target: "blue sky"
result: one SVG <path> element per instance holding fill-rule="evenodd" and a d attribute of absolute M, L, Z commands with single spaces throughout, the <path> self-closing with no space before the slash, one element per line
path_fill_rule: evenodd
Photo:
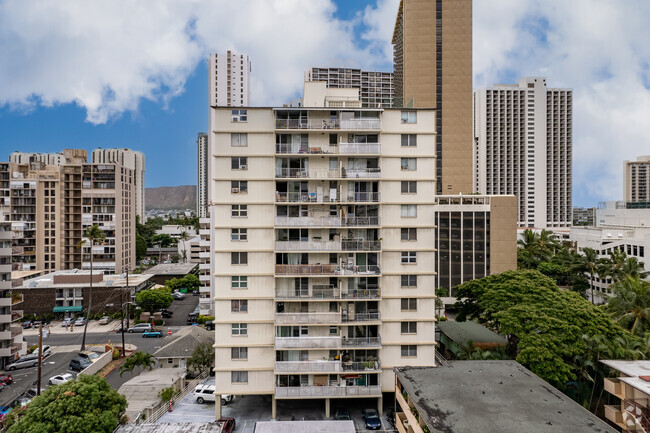
<path fill-rule="evenodd" d="M 208 129 L 207 66 L 205 59 L 210 52 L 230 49 L 250 54 L 253 63 L 252 105 L 276 105 L 298 96 L 302 88 L 302 73 L 308 66 L 348 66 L 379 70 L 391 70 L 391 36 L 398 0 L 291 0 L 234 2 L 221 0 L 135 2 L 124 0 L 93 2 L 70 0 L 64 3 L 35 0 L 28 2 L 0 1 L 0 161 L 13 151 L 57 152 L 64 148 L 129 147 L 147 153 L 147 187 L 196 183 L 195 148 L 196 133 Z M 474 0 L 474 73 L 476 86 L 515 81 L 523 75 L 547 75 L 549 86 L 574 88 L 574 205 L 593 205 L 602 200 L 620 199 L 622 160 L 649 153 L 650 132 L 646 125 L 650 112 L 649 71 L 650 57 L 650 28 L 643 19 L 650 15 L 650 1 L 631 0 L 621 3 L 614 0 Z"/>

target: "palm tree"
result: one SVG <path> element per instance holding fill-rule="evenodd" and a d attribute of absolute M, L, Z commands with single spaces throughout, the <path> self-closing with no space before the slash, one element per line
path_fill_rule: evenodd
<path fill-rule="evenodd" d="M 614 249 L 609 252 L 609 257 L 603 259 L 602 264 L 602 269 L 601 269 L 603 276 L 610 276 L 615 282 L 621 280 L 624 276 L 622 272 L 623 267 L 627 257 L 626 253 L 622 250 Z"/>
<path fill-rule="evenodd" d="M 549 230 L 543 229 L 538 236 L 537 240 L 538 248 L 540 256 L 541 261 L 547 261 L 554 255 L 556 251 L 559 247 L 559 243 L 556 236 L 553 232 Z"/>
<path fill-rule="evenodd" d="M 582 250 L 583 254 L 578 257 L 578 261 L 575 266 L 575 269 L 579 272 L 585 273 L 589 275 L 589 283 L 591 299 L 592 304 L 594 304 L 594 295 L 593 291 L 594 287 L 593 281 L 596 274 L 600 266 L 601 261 L 598 257 L 598 252 L 591 248 L 585 248 Z"/>
<path fill-rule="evenodd" d="M 120 367 L 120 377 L 128 370 L 132 375 L 136 367 L 142 367 L 143 369 L 147 369 L 152 370 L 155 363 L 153 356 L 149 353 L 145 353 L 138 351 L 127 358 L 124 362 Z"/>
<path fill-rule="evenodd" d="M 524 268 L 529 269 L 533 267 L 533 262 L 538 255 L 539 250 L 538 235 L 533 230 L 527 229 L 522 232 L 521 238 L 517 242 L 520 261 Z"/>
<path fill-rule="evenodd" d="M 84 327 L 83 337 L 82 338 L 81 351 L 85 350 L 85 345 L 88 322 L 90 320 L 90 316 L 92 301 L 93 266 L 93 254 L 92 247 L 97 243 L 102 243 L 106 237 L 105 233 L 96 224 L 86 230 L 85 237 L 87 239 L 83 239 L 77 244 L 77 248 L 81 248 L 86 242 L 90 242 L 90 274 L 87 316 Z"/>
<path fill-rule="evenodd" d="M 190 239 L 190 234 L 186 231 L 182 231 L 179 237 L 179 238 L 183 243 L 183 254 L 182 256 L 185 263 L 187 262 L 187 251 L 185 243 L 187 241 Z"/>
<path fill-rule="evenodd" d="M 643 280 L 638 275 L 634 277 L 627 277 L 613 284 L 614 295 L 608 303 L 606 309 L 617 322 L 634 334 L 642 336 L 646 330 L 650 329 L 650 283 Z"/>
<path fill-rule="evenodd" d="M 638 276 L 641 278 L 646 278 L 649 272 L 645 271 L 644 263 L 639 261 L 636 257 L 627 257 L 624 261 L 620 269 L 621 275 L 627 277 L 634 277 Z"/>

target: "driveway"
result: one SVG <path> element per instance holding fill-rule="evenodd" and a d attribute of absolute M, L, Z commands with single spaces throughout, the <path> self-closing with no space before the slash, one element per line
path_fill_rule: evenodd
<path fill-rule="evenodd" d="M 174 300 L 168 309 L 173 312 L 173 317 L 165 319 L 165 326 L 186 326 L 189 313 L 193 312 L 199 302 L 199 296 L 192 296 L 191 294 L 187 294 L 183 300 Z"/>

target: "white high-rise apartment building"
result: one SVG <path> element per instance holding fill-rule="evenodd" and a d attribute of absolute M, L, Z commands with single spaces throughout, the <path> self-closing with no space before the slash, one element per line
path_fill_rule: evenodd
<path fill-rule="evenodd" d="M 140 219 L 140 223 L 144 224 L 146 219 L 145 212 L 145 155 L 141 152 L 125 148 L 121 148 L 103 149 L 99 148 L 92 151 L 92 162 L 96 164 L 119 164 L 133 171 L 133 182 L 135 194 L 134 204 L 135 206 L 135 213 Z"/>
<path fill-rule="evenodd" d="M 229 51 L 225 54 L 212 54 L 209 61 L 210 85 L 210 106 L 245 107 L 249 105 L 250 91 L 250 87 L 249 82 L 251 70 L 251 62 L 248 56 L 244 54 L 237 54 Z"/>
<path fill-rule="evenodd" d="M 650 202 L 650 156 L 639 156 L 636 161 L 624 161 L 624 201 L 631 202 Z"/>
<path fill-rule="evenodd" d="M 208 157 L 209 153 L 208 138 L 208 134 L 200 131 L 197 136 L 197 195 L 196 199 L 197 211 L 197 216 L 200 218 L 206 218 L 208 213 Z"/>
<path fill-rule="evenodd" d="M 381 107 L 387 108 L 392 107 L 394 95 L 393 76 L 393 72 L 385 72 L 365 71 L 360 69 L 344 68 L 318 68 L 314 67 L 305 71 L 305 81 L 325 81 L 328 88 L 358 88 L 360 92 L 360 97 L 363 107 L 370 107 L 374 108 Z"/>
<path fill-rule="evenodd" d="M 47 165 L 61 165 L 66 162 L 63 153 L 44 153 L 24 152 L 20 152 L 16 151 L 9 155 L 11 156 L 9 162 L 17 164 L 41 163 Z"/>
<path fill-rule="evenodd" d="M 347 398 L 371 398 L 381 404 L 382 392 L 394 392 L 394 366 L 430 366 L 435 364 L 435 241 L 434 212 L 435 182 L 435 110 L 361 108 L 358 89 L 328 89 L 322 81 L 305 83 L 304 107 L 246 108 L 233 115 L 231 108 L 211 108 L 211 188 L 212 286 L 215 290 L 215 366 L 216 394 L 264 394 L 272 396 L 272 417 L 276 416 L 276 399 L 322 399 L 327 417 L 332 404 Z M 219 400 L 215 411 L 220 414 Z"/>
<path fill-rule="evenodd" d="M 512 85 L 495 85 L 489 88 L 474 90 L 474 191 L 483 194 L 514 194 L 518 201 L 518 226 L 523 227 L 550 228 L 569 227 L 572 223 L 572 89 L 547 88 L 545 77 L 527 77 Z"/>

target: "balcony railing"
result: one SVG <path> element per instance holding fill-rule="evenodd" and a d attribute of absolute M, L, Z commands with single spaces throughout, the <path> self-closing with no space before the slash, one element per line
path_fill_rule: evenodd
<path fill-rule="evenodd" d="M 334 197 L 327 195 L 318 196 L 316 192 L 276 192 L 276 202 L 283 203 L 287 202 L 294 203 L 340 203 L 353 202 L 357 203 L 364 202 L 379 202 L 381 197 L 380 192 L 357 192 L 349 194 L 340 195 L 338 194 Z"/>
<path fill-rule="evenodd" d="M 306 264 L 304 265 L 276 265 L 275 272 L 278 275 L 377 275 L 381 273 L 378 265 L 346 265 L 342 266 L 330 264 L 323 265 L 311 264 Z"/>
<path fill-rule="evenodd" d="M 361 299 L 376 299 L 380 297 L 379 289 L 375 288 L 371 289 L 358 289 L 343 291 L 340 288 L 328 287 L 323 288 L 315 286 L 312 287 L 311 291 L 307 288 L 301 290 L 297 290 L 293 288 L 289 289 L 276 289 L 275 298 L 278 299 Z"/>
<path fill-rule="evenodd" d="M 19 320 L 23 318 L 24 315 L 23 310 L 13 310 L 11 313 L 11 321 L 14 322 Z"/>
<path fill-rule="evenodd" d="M 381 129 L 381 121 L 378 119 L 349 119 L 345 120 L 333 119 L 276 119 L 275 129 L 334 129 L 373 130 L 377 130 Z"/>
<path fill-rule="evenodd" d="M 345 397 L 368 396 L 381 396 L 381 386 L 377 385 L 371 386 L 310 386 L 288 387 L 276 387 L 275 398 L 307 398 L 311 397 L 315 398 L 330 397 Z"/>
<path fill-rule="evenodd" d="M 352 338 L 342 337 L 342 345 L 345 346 L 368 347 L 381 347 L 381 339 L 378 335 L 377 337 L 360 337 Z"/>
<path fill-rule="evenodd" d="M 356 362 L 345 362 L 338 360 L 312 360 L 308 361 L 279 361 L 275 363 L 275 373 L 321 373 L 360 372 L 364 371 L 373 372 L 377 372 L 380 370 L 379 363 L 375 361 L 363 362 L 364 361 Z"/>
<path fill-rule="evenodd" d="M 339 312 L 287 312 L 277 313 L 276 311 L 275 318 L 275 323 L 280 325 L 287 324 L 287 325 L 294 324 L 339 324 L 341 321 L 341 316 Z"/>
<path fill-rule="evenodd" d="M 341 316 L 341 320 L 343 323 L 365 321 L 376 321 L 380 320 L 380 312 L 378 311 L 350 313 L 344 310 Z"/>
<path fill-rule="evenodd" d="M 381 178 L 381 168 L 347 168 L 343 167 L 341 170 L 335 169 L 307 170 L 299 168 L 286 168 L 276 169 L 276 178 L 288 178 L 311 179 L 324 179 L 347 178 Z"/>
<path fill-rule="evenodd" d="M 323 147 L 310 146 L 306 143 L 302 143 L 292 144 L 294 143 L 280 144 L 276 143 L 275 150 L 276 154 L 295 154 L 299 155 L 304 154 L 308 155 L 337 154 L 345 154 L 349 155 L 353 154 L 366 155 L 377 155 L 381 153 L 381 143 L 341 143 L 338 145 L 331 145 L 323 150 Z"/>
<path fill-rule="evenodd" d="M 338 148 L 338 154 L 381 154 L 381 145 L 378 143 L 339 143 Z"/>
<path fill-rule="evenodd" d="M 381 241 L 367 241 L 355 239 L 345 239 L 338 241 L 276 241 L 275 246 L 276 251 L 330 251 L 379 251 L 381 248 Z"/>
<path fill-rule="evenodd" d="M 338 348 L 343 346 L 341 337 L 337 336 L 329 337 L 313 337 L 306 336 L 302 337 L 276 337 L 275 342 L 275 349 L 321 349 Z"/>
<path fill-rule="evenodd" d="M 363 217 L 352 217 L 348 218 L 334 217 L 329 217 L 325 216 L 321 217 L 284 217 L 280 216 L 275 218 L 275 225 L 278 227 L 351 227 L 358 226 L 362 227 L 371 226 L 379 226 L 381 222 L 381 218 L 377 216 Z"/>

